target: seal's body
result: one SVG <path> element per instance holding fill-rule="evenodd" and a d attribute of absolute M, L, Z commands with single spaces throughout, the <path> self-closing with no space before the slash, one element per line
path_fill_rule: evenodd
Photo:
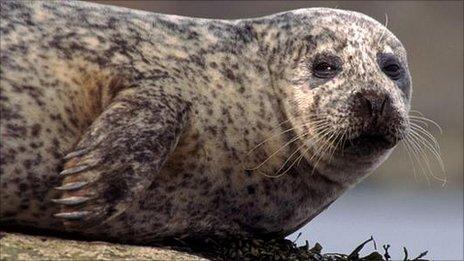
<path fill-rule="evenodd" d="M 256 19 L 225 21 L 163 15 L 87 3 L 34 1 L 30 2 L 6 2 L 1 5 L 1 159 L 1 223 L 57 230 L 75 231 L 84 235 L 134 242 L 154 241 L 174 237 L 190 237 L 240 235 L 268 236 L 289 234 L 316 216 L 348 188 L 358 182 L 381 163 L 408 128 L 410 85 L 405 52 L 398 40 L 384 27 L 368 17 L 357 13 L 330 9 L 304 9 Z"/>

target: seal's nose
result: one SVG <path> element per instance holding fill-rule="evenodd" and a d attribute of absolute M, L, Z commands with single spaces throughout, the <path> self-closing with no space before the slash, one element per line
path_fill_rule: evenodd
<path fill-rule="evenodd" d="M 355 94 L 354 97 L 353 107 L 353 111 L 357 116 L 362 118 L 367 119 L 374 117 L 380 117 L 388 113 L 389 108 L 391 108 L 390 100 L 388 95 L 384 93 L 381 93 L 373 91 L 363 91 Z"/>

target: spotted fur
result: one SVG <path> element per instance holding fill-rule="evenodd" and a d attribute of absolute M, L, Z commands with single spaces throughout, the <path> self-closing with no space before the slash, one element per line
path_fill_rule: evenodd
<path fill-rule="evenodd" d="M 14 224 L 61 231 L 76 231 L 84 235 L 129 242 L 144 243 L 173 237 L 243 235 L 287 235 L 311 220 L 345 191 L 377 167 L 391 153 L 391 148 L 380 149 L 368 154 L 336 154 L 332 160 L 323 157 L 317 167 L 311 155 L 315 153 L 304 137 L 284 147 L 290 140 L 311 128 L 310 115 L 319 115 L 332 122 L 333 128 L 350 129 L 350 135 L 355 137 L 371 124 L 357 104 L 356 95 L 385 93 L 391 101 L 391 119 L 381 121 L 382 129 L 392 128 L 387 134 L 398 140 L 407 128 L 410 88 L 400 88 L 381 72 L 377 59 L 377 53 L 393 53 L 407 67 L 406 54 L 400 42 L 383 26 L 367 16 L 353 12 L 321 8 L 296 10 L 261 18 L 240 20 L 214 20 L 164 15 L 81 2 L 12 1 L 1 3 L 1 135 L 1 224 Z M 343 71 L 336 78 L 326 81 L 315 78 L 311 73 L 311 65 L 316 56 L 333 53 L 341 57 Z M 279 178 L 270 178 L 296 150 L 302 145 L 310 148 L 301 162 Z M 264 162 L 259 169 L 252 168 Z"/>

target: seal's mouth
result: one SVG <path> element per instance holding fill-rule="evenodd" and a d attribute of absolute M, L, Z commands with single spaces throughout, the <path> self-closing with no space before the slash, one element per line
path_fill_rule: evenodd
<path fill-rule="evenodd" d="M 365 133 L 353 138 L 348 139 L 344 142 L 344 146 L 341 149 L 345 152 L 367 155 L 392 148 L 396 145 L 398 141 L 396 139 L 392 139 L 389 135 L 372 133 Z"/>

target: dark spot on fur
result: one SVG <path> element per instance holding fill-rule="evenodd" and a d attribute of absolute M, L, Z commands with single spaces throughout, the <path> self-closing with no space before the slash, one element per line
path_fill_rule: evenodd
<path fill-rule="evenodd" d="M 27 183 L 20 183 L 18 187 L 19 187 L 20 191 L 25 192 L 28 188 L 29 187 Z"/>
<path fill-rule="evenodd" d="M 123 198 L 128 190 L 128 188 L 127 184 L 125 180 L 121 178 L 112 181 L 108 186 L 104 192 L 103 195 L 107 202 L 112 203 L 117 201 Z"/>
<path fill-rule="evenodd" d="M 227 68 L 225 72 L 226 73 L 226 77 L 231 80 L 234 81 L 236 80 L 236 77 L 233 71 L 232 70 Z"/>
<path fill-rule="evenodd" d="M 222 168 L 222 172 L 226 175 L 228 176 L 232 174 L 232 169 L 230 168 Z"/>
<path fill-rule="evenodd" d="M 37 124 L 32 125 L 31 132 L 32 137 L 36 137 L 39 136 L 40 132 L 40 130 L 43 128 L 39 125 L 41 124 L 35 123 Z"/>
<path fill-rule="evenodd" d="M 29 170 L 31 168 L 32 162 L 31 160 L 27 159 L 22 162 L 24 167 Z"/>
<path fill-rule="evenodd" d="M 249 185 L 248 184 L 247 189 L 248 194 L 255 194 L 255 187 L 253 185 Z"/>

